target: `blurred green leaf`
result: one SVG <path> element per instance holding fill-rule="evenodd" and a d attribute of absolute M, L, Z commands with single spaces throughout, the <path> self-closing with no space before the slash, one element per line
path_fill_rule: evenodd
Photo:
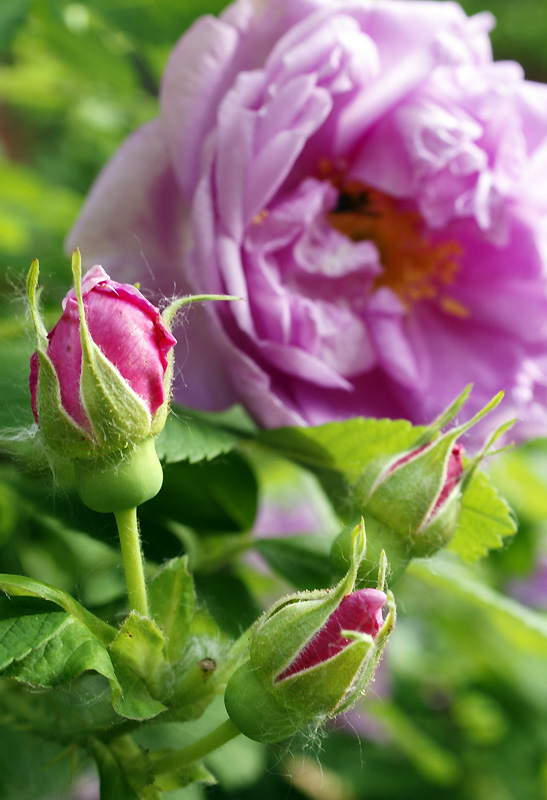
<path fill-rule="evenodd" d="M 447 553 L 441 553 L 427 561 L 412 561 L 407 570 L 411 576 L 419 579 L 423 584 L 438 588 L 470 606 L 481 610 L 494 628 L 505 639 L 508 646 L 535 655 L 547 657 L 547 617 L 524 606 L 492 589 L 454 557 Z"/>
<path fill-rule="evenodd" d="M 198 598 L 204 605 L 223 631 L 232 637 L 236 638 L 257 619 L 262 610 L 244 582 L 238 575 L 226 571 L 208 575 L 197 575 L 195 579 Z"/>
<path fill-rule="evenodd" d="M 92 751 L 98 767 L 100 777 L 101 791 L 100 800 L 142 800 L 138 793 L 130 786 L 129 782 L 120 765 L 109 748 L 97 739 L 92 742 Z"/>
<path fill-rule="evenodd" d="M 10 0 L 0 4 L 0 53 L 2 53 L 8 48 L 11 43 L 12 39 L 20 25 L 23 23 L 30 8 L 31 0 Z"/>
<path fill-rule="evenodd" d="M 433 783 L 440 786 L 447 786 L 454 785 L 460 777 L 460 766 L 456 757 L 447 749 L 443 747 L 415 724 L 397 705 L 386 699 L 381 702 L 372 702 L 367 705 L 367 711 L 373 715 L 389 733 L 398 747 L 409 757 L 419 771 L 429 780 Z"/>
<path fill-rule="evenodd" d="M 520 517 L 534 523 L 541 523 L 547 519 L 547 480 L 545 472 L 545 462 L 547 454 L 547 443 L 544 439 L 536 441 L 504 453 L 489 466 L 489 473 L 496 485 Z"/>
<path fill-rule="evenodd" d="M 193 464 L 184 461 L 166 466 L 164 470 L 164 485 L 159 495 L 142 507 L 141 516 L 143 520 L 150 519 L 151 527 L 157 519 L 171 519 L 202 531 L 224 531 L 229 532 L 247 530 L 252 526 L 256 514 L 257 502 L 257 485 L 253 470 L 242 456 L 235 452 L 231 452 L 214 459 Z"/>
<path fill-rule="evenodd" d="M 127 33 L 131 34 L 137 41 L 168 42 L 173 43 L 198 16 L 204 13 L 217 14 L 228 4 L 228 0 L 208 0 L 206 5 L 200 0 L 185 0 L 184 4 L 176 0 L 164 0 L 160 3 L 151 3 L 147 0 L 92 0 L 93 7 L 101 13 L 109 23 L 117 25 Z"/>
<path fill-rule="evenodd" d="M 64 797 L 74 775 L 74 762 L 67 758 L 65 746 L 57 744 L 32 732 L 13 725 L 1 725 L 0 726 L 0 797 L 4 800 L 44 800 L 45 797 L 56 798 Z"/>
<path fill-rule="evenodd" d="M 274 538 L 262 538 L 255 541 L 255 548 L 266 560 L 271 567 L 298 589 L 313 589 L 331 586 L 332 580 L 332 569 L 330 555 L 332 539 L 318 534 L 309 534 L 305 535 L 290 535 Z"/>

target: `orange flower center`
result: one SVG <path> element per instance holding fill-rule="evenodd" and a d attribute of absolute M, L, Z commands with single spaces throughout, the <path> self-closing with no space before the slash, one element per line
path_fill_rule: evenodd
<path fill-rule="evenodd" d="M 419 300 L 434 300 L 448 313 L 463 318 L 469 315 L 469 309 L 449 294 L 447 290 L 453 283 L 460 269 L 460 260 L 463 252 L 461 247 L 454 239 L 434 244 L 423 231 L 423 220 L 417 212 L 401 209 L 397 201 L 382 192 L 366 187 L 357 181 L 341 183 L 331 177 L 333 183 L 340 192 L 337 207 L 328 214 L 328 220 L 334 228 L 356 242 L 368 240 L 375 242 L 384 271 L 374 281 L 374 288 L 386 286 L 395 292 L 408 309 Z"/>

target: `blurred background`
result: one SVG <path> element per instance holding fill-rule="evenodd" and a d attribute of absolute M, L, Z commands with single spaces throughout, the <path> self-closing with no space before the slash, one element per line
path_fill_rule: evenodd
<path fill-rule="evenodd" d="M 235 741 L 227 755 L 210 759 L 219 779 L 219 786 L 178 793 L 177 797 L 236 798 L 240 800 L 362 800 L 547 800 L 547 448 L 544 442 L 534 442 L 501 456 L 491 468 L 500 491 L 510 502 L 519 520 L 519 535 L 476 567 L 464 597 L 440 573 L 434 581 L 415 568 L 401 581 L 398 601 L 401 612 L 396 635 L 371 697 L 327 738 L 287 750 Z M 62 244 L 97 173 L 126 136 L 144 121 L 156 116 L 158 84 L 169 52 L 183 31 L 202 13 L 217 13 L 227 4 L 220 0 L 95 0 L 0 0 L 0 427 L 7 440 L 33 421 L 28 398 L 28 358 L 31 348 L 23 302 L 24 281 L 31 259 L 38 256 L 51 307 L 65 295 L 69 281 L 69 263 Z M 9 727 L 9 720 L 0 715 L 0 796 L 6 800 L 43 800 L 63 797 L 97 799 L 93 775 L 70 790 L 71 768 L 67 758 L 50 771 L 43 768 L 59 755 L 54 747 Z M 27 515 L 24 532 L 19 526 L 21 504 L 30 503 L 28 484 L 23 485 L 8 455 L 0 460 L 0 572 L 21 569 L 44 580 L 44 554 L 54 538 L 60 553 L 66 545 L 38 516 Z M 547 5 L 541 0 L 491 0 L 487 8 L 498 19 L 492 38 L 495 58 L 520 61 L 529 80 L 547 80 Z M 520 632 L 514 598 L 535 612 Z M 487 9 L 480 0 L 462 2 L 468 14 Z M 280 470 L 280 507 L 288 479 Z M 502 593 L 506 607 L 492 601 L 492 593 Z M 259 591 L 271 589 L 266 580 Z"/>

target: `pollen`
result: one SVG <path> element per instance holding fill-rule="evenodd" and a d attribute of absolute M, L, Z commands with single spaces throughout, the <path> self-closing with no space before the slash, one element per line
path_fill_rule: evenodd
<path fill-rule="evenodd" d="M 405 209 L 396 199 L 355 181 L 341 183 L 331 176 L 331 180 L 340 192 L 336 208 L 328 214 L 328 220 L 334 228 L 355 242 L 373 241 L 378 249 L 383 270 L 374 282 L 374 289 L 387 286 L 396 293 L 406 307 L 410 308 L 419 301 L 432 301 L 438 303 L 444 312 L 463 319 L 469 316 L 469 310 L 446 291 L 453 284 L 461 268 L 462 247 L 454 239 L 434 243 L 424 230 L 424 223 L 417 211 Z"/>
<path fill-rule="evenodd" d="M 269 213 L 268 209 L 263 209 L 255 215 L 252 219 L 252 223 L 255 225 L 259 225 L 261 223 L 267 218 Z"/>

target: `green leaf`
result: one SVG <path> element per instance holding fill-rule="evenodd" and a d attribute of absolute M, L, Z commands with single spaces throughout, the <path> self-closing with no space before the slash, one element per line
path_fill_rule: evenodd
<path fill-rule="evenodd" d="M 69 594 L 53 586 L 24 576 L 0 574 L 0 590 L 13 597 L 38 597 L 58 605 L 76 619 L 83 623 L 104 645 L 108 645 L 117 633 L 115 629 L 97 617 L 82 606 Z"/>
<path fill-rule="evenodd" d="M 93 670 L 105 676 L 111 681 L 115 682 L 115 676 L 108 653 L 98 639 L 92 635 L 86 627 L 68 614 L 61 614 L 64 618 L 56 633 L 40 646 L 35 646 L 25 658 L 12 664 L 2 673 L 7 677 L 12 677 L 31 686 L 50 688 L 69 682 L 87 670 Z"/>
<path fill-rule="evenodd" d="M 457 553 L 466 561 L 471 562 L 486 554 L 489 549 L 496 549 L 502 547 L 506 537 L 514 535 L 517 529 L 516 523 L 511 510 L 507 503 L 501 498 L 483 473 L 475 472 L 464 491 L 459 521 L 455 535 L 449 545 L 449 549 Z"/>
<path fill-rule="evenodd" d="M 131 615 L 119 632 L 99 620 L 80 606 L 66 593 L 27 578 L 16 576 L 1 576 L 0 587 L 17 599 L 0 598 L 4 622 L 2 643 L 3 649 L 4 674 L 33 685 L 51 687 L 70 680 L 85 670 L 94 670 L 105 676 L 110 682 L 113 706 L 117 713 L 130 719 L 149 719 L 165 710 L 165 706 L 151 696 L 143 676 L 149 681 L 154 677 L 155 668 L 163 660 L 162 651 L 165 643 L 161 632 L 152 621 Z M 79 615 L 53 611 L 54 605 L 30 598 L 42 597 L 69 609 L 74 608 Z M 113 640 L 112 631 L 115 635 L 110 656 L 104 646 Z M 94 627 L 103 637 L 102 641 L 94 632 Z M 27 608 L 21 622 L 18 615 Z"/>
<path fill-rule="evenodd" d="M 253 430 L 253 426 L 240 408 L 235 407 L 221 414 L 209 414 L 192 409 L 173 406 L 164 428 L 156 440 L 156 451 L 160 460 L 166 464 L 187 461 L 192 464 L 205 460 L 210 460 L 230 451 L 238 444 L 242 437 L 248 436 Z"/>
<path fill-rule="evenodd" d="M 258 443 L 279 454 L 310 468 L 335 470 L 342 473 L 350 480 L 355 480 L 359 477 L 367 464 L 379 457 L 393 455 L 411 448 L 427 428 L 414 426 L 406 420 L 374 419 L 355 418 L 344 422 L 335 422 L 312 428 L 283 428 L 261 432 L 257 438 Z"/>
<path fill-rule="evenodd" d="M 105 676 L 112 682 L 116 681 L 111 661 L 104 646 L 88 627 L 67 613 L 54 610 L 55 606 L 51 603 L 28 597 L 10 598 L 0 595 L 0 667 L 5 677 L 11 677 L 33 686 L 50 688 L 70 681 L 85 671 L 93 670 Z"/>
<path fill-rule="evenodd" d="M 28 598 L 16 598 L 12 600 L 0 594 L 0 670 L 5 670 L 15 661 L 19 661 L 27 656 L 34 649 L 41 646 L 54 636 L 64 624 L 67 617 L 66 613 L 53 610 L 55 606 L 49 603 Z"/>
<path fill-rule="evenodd" d="M 271 567 L 298 589 L 314 589 L 331 586 L 332 580 L 332 567 L 330 555 L 332 543 L 332 538 L 314 534 L 294 535 L 261 539 L 256 540 L 255 547 L 266 560 Z"/>
<path fill-rule="evenodd" d="M 473 607 L 484 612 L 493 626 L 507 641 L 510 646 L 531 654 L 547 657 L 547 617 L 521 605 L 517 602 L 500 594 L 483 582 L 468 567 L 457 561 L 456 557 L 448 553 L 439 553 L 436 557 L 427 561 L 413 561 L 409 566 L 407 572 L 413 577 L 417 578 L 427 586 L 437 587 Z"/>
<path fill-rule="evenodd" d="M 194 614 L 195 600 L 193 581 L 187 567 L 188 558 L 186 556 L 167 562 L 154 578 L 149 588 L 149 598 L 151 615 L 160 627 L 166 639 L 166 658 L 173 663 L 179 659 L 185 641 L 188 635 L 190 622 Z"/>

